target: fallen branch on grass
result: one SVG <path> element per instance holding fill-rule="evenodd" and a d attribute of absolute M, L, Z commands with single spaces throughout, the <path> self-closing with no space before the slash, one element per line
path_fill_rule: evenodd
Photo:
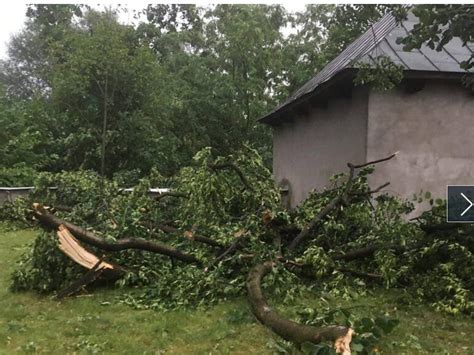
<path fill-rule="evenodd" d="M 282 317 L 269 306 L 261 290 L 261 284 L 264 277 L 273 270 L 275 263 L 269 261 L 262 264 L 258 264 L 251 269 L 248 275 L 246 286 L 247 286 L 248 296 L 252 311 L 256 318 L 263 324 L 271 328 L 277 334 L 283 338 L 296 344 L 300 345 L 305 342 L 310 342 L 316 344 L 325 341 L 330 341 L 334 342 L 336 351 L 345 355 L 350 354 L 350 343 L 352 339 L 353 331 L 351 328 L 340 326 L 330 326 L 317 328 L 312 326 L 300 324 Z"/>

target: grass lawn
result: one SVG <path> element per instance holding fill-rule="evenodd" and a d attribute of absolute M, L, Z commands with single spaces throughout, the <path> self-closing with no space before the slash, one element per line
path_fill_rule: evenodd
<path fill-rule="evenodd" d="M 145 310 L 138 310 L 116 303 L 116 297 L 122 290 L 101 290 L 92 295 L 57 301 L 48 296 L 41 296 L 31 293 L 13 293 L 8 290 L 10 274 L 17 259 L 24 249 L 25 245 L 34 238 L 36 232 L 32 230 L 23 230 L 15 232 L 4 232 L 0 231 L 0 353 L 100 353 L 147 354 L 166 353 L 189 354 L 227 354 L 270 354 L 275 352 L 275 342 L 279 340 L 268 330 L 254 321 L 243 298 L 201 310 L 160 312 Z M 401 294 L 393 291 L 380 291 L 375 294 L 350 302 L 397 317 L 400 321 L 399 325 L 389 336 L 382 338 L 377 351 L 388 354 L 413 354 L 417 353 L 436 354 L 454 353 L 471 354 L 474 347 L 473 329 L 474 320 L 464 317 L 454 317 L 434 312 L 426 306 L 399 305 Z"/>

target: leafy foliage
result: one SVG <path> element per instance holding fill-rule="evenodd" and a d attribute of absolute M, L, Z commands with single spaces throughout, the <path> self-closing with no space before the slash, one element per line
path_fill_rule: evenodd
<path fill-rule="evenodd" d="M 308 6 L 302 13 L 289 13 L 281 6 L 255 5 L 222 5 L 202 7 L 191 5 L 151 5 L 143 11 L 147 21 L 138 20 L 134 26 L 124 25 L 118 19 L 121 7 L 100 12 L 82 5 L 30 5 L 24 29 L 12 38 L 9 45 L 9 58 L 0 63 L 0 82 L 2 86 L 0 119 L 6 139 L 0 141 L 0 157 L 10 169 L 22 163 L 36 171 L 89 170 L 101 171 L 104 156 L 104 172 L 109 177 L 122 175 L 127 183 L 135 184 L 139 178 L 147 176 L 155 166 L 165 176 L 172 176 L 183 167 L 192 163 L 193 156 L 204 147 L 210 146 L 221 155 L 234 154 L 249 141 L 264 158 L 266 167 L 271 164 L 270 130 L 257 121 L 319 70 L 345 46 L 391 7 L 383 5 Z"/>
<path fill-rule="evenodd" d="M 409 9 L 420 19 L 420 21 L 410 32 L 409 36 L 399 39 L 399 42 L 403 44 L 405 50 L 410 50 L 414 48 L 420 48 L 423 43 L 432 49 L 439 51 L 455 37 L 457 37 L 462 41 L 463 47 L 474 40 L 474 6 L 470 4 L 462 5 L 451 5 L 416 5 Z M 474 55 L 472 55 L 461 63 L 461 68 L 468 69 L 474 67 Z M 404 11 L 398 11 L 398 17 L 403 18 L 409 10 L 405 7 Z"/>
<path fill-rule="evenodd" d="M 372 59 L 373 63 L 360 63 L 358 66 L 358 71 L 354 83 L 357 85 L 363 85 L 367 84 L 376 89 L 377 90 L 389 90 L 395 88 L 400 83 L 403 78 L 403 66 L 395 64 L 388 56 L 380 56 Z"/>
<path fill-rule="evenodd" d="M 261 158 L 254 149 L 246 147 L 241 153 L 225 157 L 213 155 L 212 149 L 206 148 L 195 156 L 193 165 L 182 169 L 175 178 L 165 178 L 156 171 L 137 185 L 132 192 L 121 191 L 115 182 L 102 179 L 94 172 L 50 174 L 39 174 L 36 183 L 37 188 L 28 202 L 19 200 L 17 208 L 12 211 L 22 215 L 32 201 L 40 201 L 48 206 L 72 206 L 72 212 L 55 212 L 71 222 L 91 229 L 100 237 L 111 241 L 126 237 L 142 238 L 164 242 L 198 257 L 207 268 L 172 263 L 161 255 L 131 250 L 108 254 L 108 259 L 128 268 L 131 272 L 119 282 L 123 285 L 145 287 L 144 291 L 130 292 L 123 301 L 138 307 L 165 308 L 208 304 L 241 294 L 249 267 L 256 262 L 276 258 L 280 251 L 274 240 L 288 225 L 301 229 L 336 196 L 345 188 L 345 174 L 338 174 L 332 180 L 332 187 L 322 191 L 314 191 L 296 211 L 287 212 L 280 207 L 278 192 Z M 473 314 L 472 275 L 474 264 L 469 228 L 461 227 L 442 232 L 425 232 L 420 227 L 440 224 L 439 211 L 444 206 L 436 205 L 415 222 L 407 221 L 406 215 L 413 210 L 413 204 L 382 193 L 371 202 L 367 177 L 374 169 L 369 167 L 362 170 L 353 182 L 347 202 L 338 207 L 314 229 L 310 244 L 295 261 L 304 265 L 311 279 L 299 281 L 284 268 L 277 269 L 268 282 L 274 293 L 289 301 L 302 290 L 324 291 L 349 297 L 354 292 L 362 292 L 371 284 L 359 276 L 348 279 L 341 270 L 353 269 L 360 273 L 379 274 L 386 288 L 405 287 L 415 297 L 428 301 L 437 309 L 453 313 Z M 62 285 L 73 280 L 76 273 L 61 274 L 61 285 L 52 272 L 70 270 L 70 263 L 53 247 L 55 234 L 43 234 L 19 265 L 13 284 L 16 289 L 56 290 Z M 191 240 L 194 234 L 207 235 L 225 246 L 242 237 L 239 252 L 228 256 L 214 266 L 213 261 L 221 251 Z M 171 187 L 186 197 L 165 197 L 157 201 L 147 196 L 147 190 L 156 183 Z M 377 248 L 374 257 L 344 262 L 336 256 L 371 245 Z M 176 232 L 166 234 L 158 227 L 164 223 L 177 227 Z M 324 281 L 318 288 L 310 280 Z M 91 247 L 96 254 L 103 252 Z"/>
<path fill-rule="evenodd" d="M 0 186 L 6 187 L 13 186 L 31 186 L 34 180 L 36 172 L 35 170 L 22 164 L 19 164 L 12 168 L 6 168 L 4 167 L 0 168 Z"/>

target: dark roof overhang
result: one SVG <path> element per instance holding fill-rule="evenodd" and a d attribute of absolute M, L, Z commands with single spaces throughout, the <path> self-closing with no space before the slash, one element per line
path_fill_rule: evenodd
<path fill-rule="evenodd" d="M 357 69 L 353 68 L 346 68 L 337 73 L 329 80 L 316 87 L 314 91 L 310 92 L 287 104 L 280 107 L 259 119 L 260 123 L 268 124 L 274 126 L 278 125 L 284 121 L 287 121 L 307 111 L 312 107 L 319 107 L 327 105 L 328 100 L 338 97 L 349 95 L 354 85 L 354 79 L 357 73 Z M 401 85 L 410 85 L 412 79 L 421 80 L 429 79 L 434 80 L 438 79 L 445 80 L 454 80 L 459 81 L 467 75 L 474 75 L 474 73 L 466 72 L 441 72 L 410 70 L 404 70 L 404 78 Z"/>
<path fill-rule="evenodd" d="M 312 91 L 287 104 L 280 107 L 259 119 L 260 122 L 271 125 L 277 125 L 283 121 L 288 119 L 307 107 L 322 105 L 326 103 L 328 99 L 338 94 L 345 94 L 348 87 L 353 85 L 353 80 L 357 71 L 352 68 L 347 68 L 334 75 L 330 80 L 325 82 L 318 86 Z"/>

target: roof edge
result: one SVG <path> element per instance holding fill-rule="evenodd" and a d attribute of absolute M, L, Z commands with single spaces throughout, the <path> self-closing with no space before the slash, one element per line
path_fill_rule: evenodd
<path fill-rule="evenodd" d="M 271 112 L 263 116 L 257 120 L 261 123 L 271 125 L 277 124 L 281 116 L 297 108 L 316 96 L 322 94 L 334 85 L 348 78 L 354 78 L 357 71 L 357 68 L 344 68 L 344 69 L 335 74 L 331 79 L 323 83 L 310 92 L 302 96 L 286 105 L 281 107 L 276 111 Z M 466 75 L 474 75 L 474 73 L 468 72 L 438 72 L 414 70 L 404 70 L 404 75 L 403 79 L 417 79 L 421 78 L 434 79 L 460 79 Z M 353 82 L 352 86 L 356 86 Z"/>

